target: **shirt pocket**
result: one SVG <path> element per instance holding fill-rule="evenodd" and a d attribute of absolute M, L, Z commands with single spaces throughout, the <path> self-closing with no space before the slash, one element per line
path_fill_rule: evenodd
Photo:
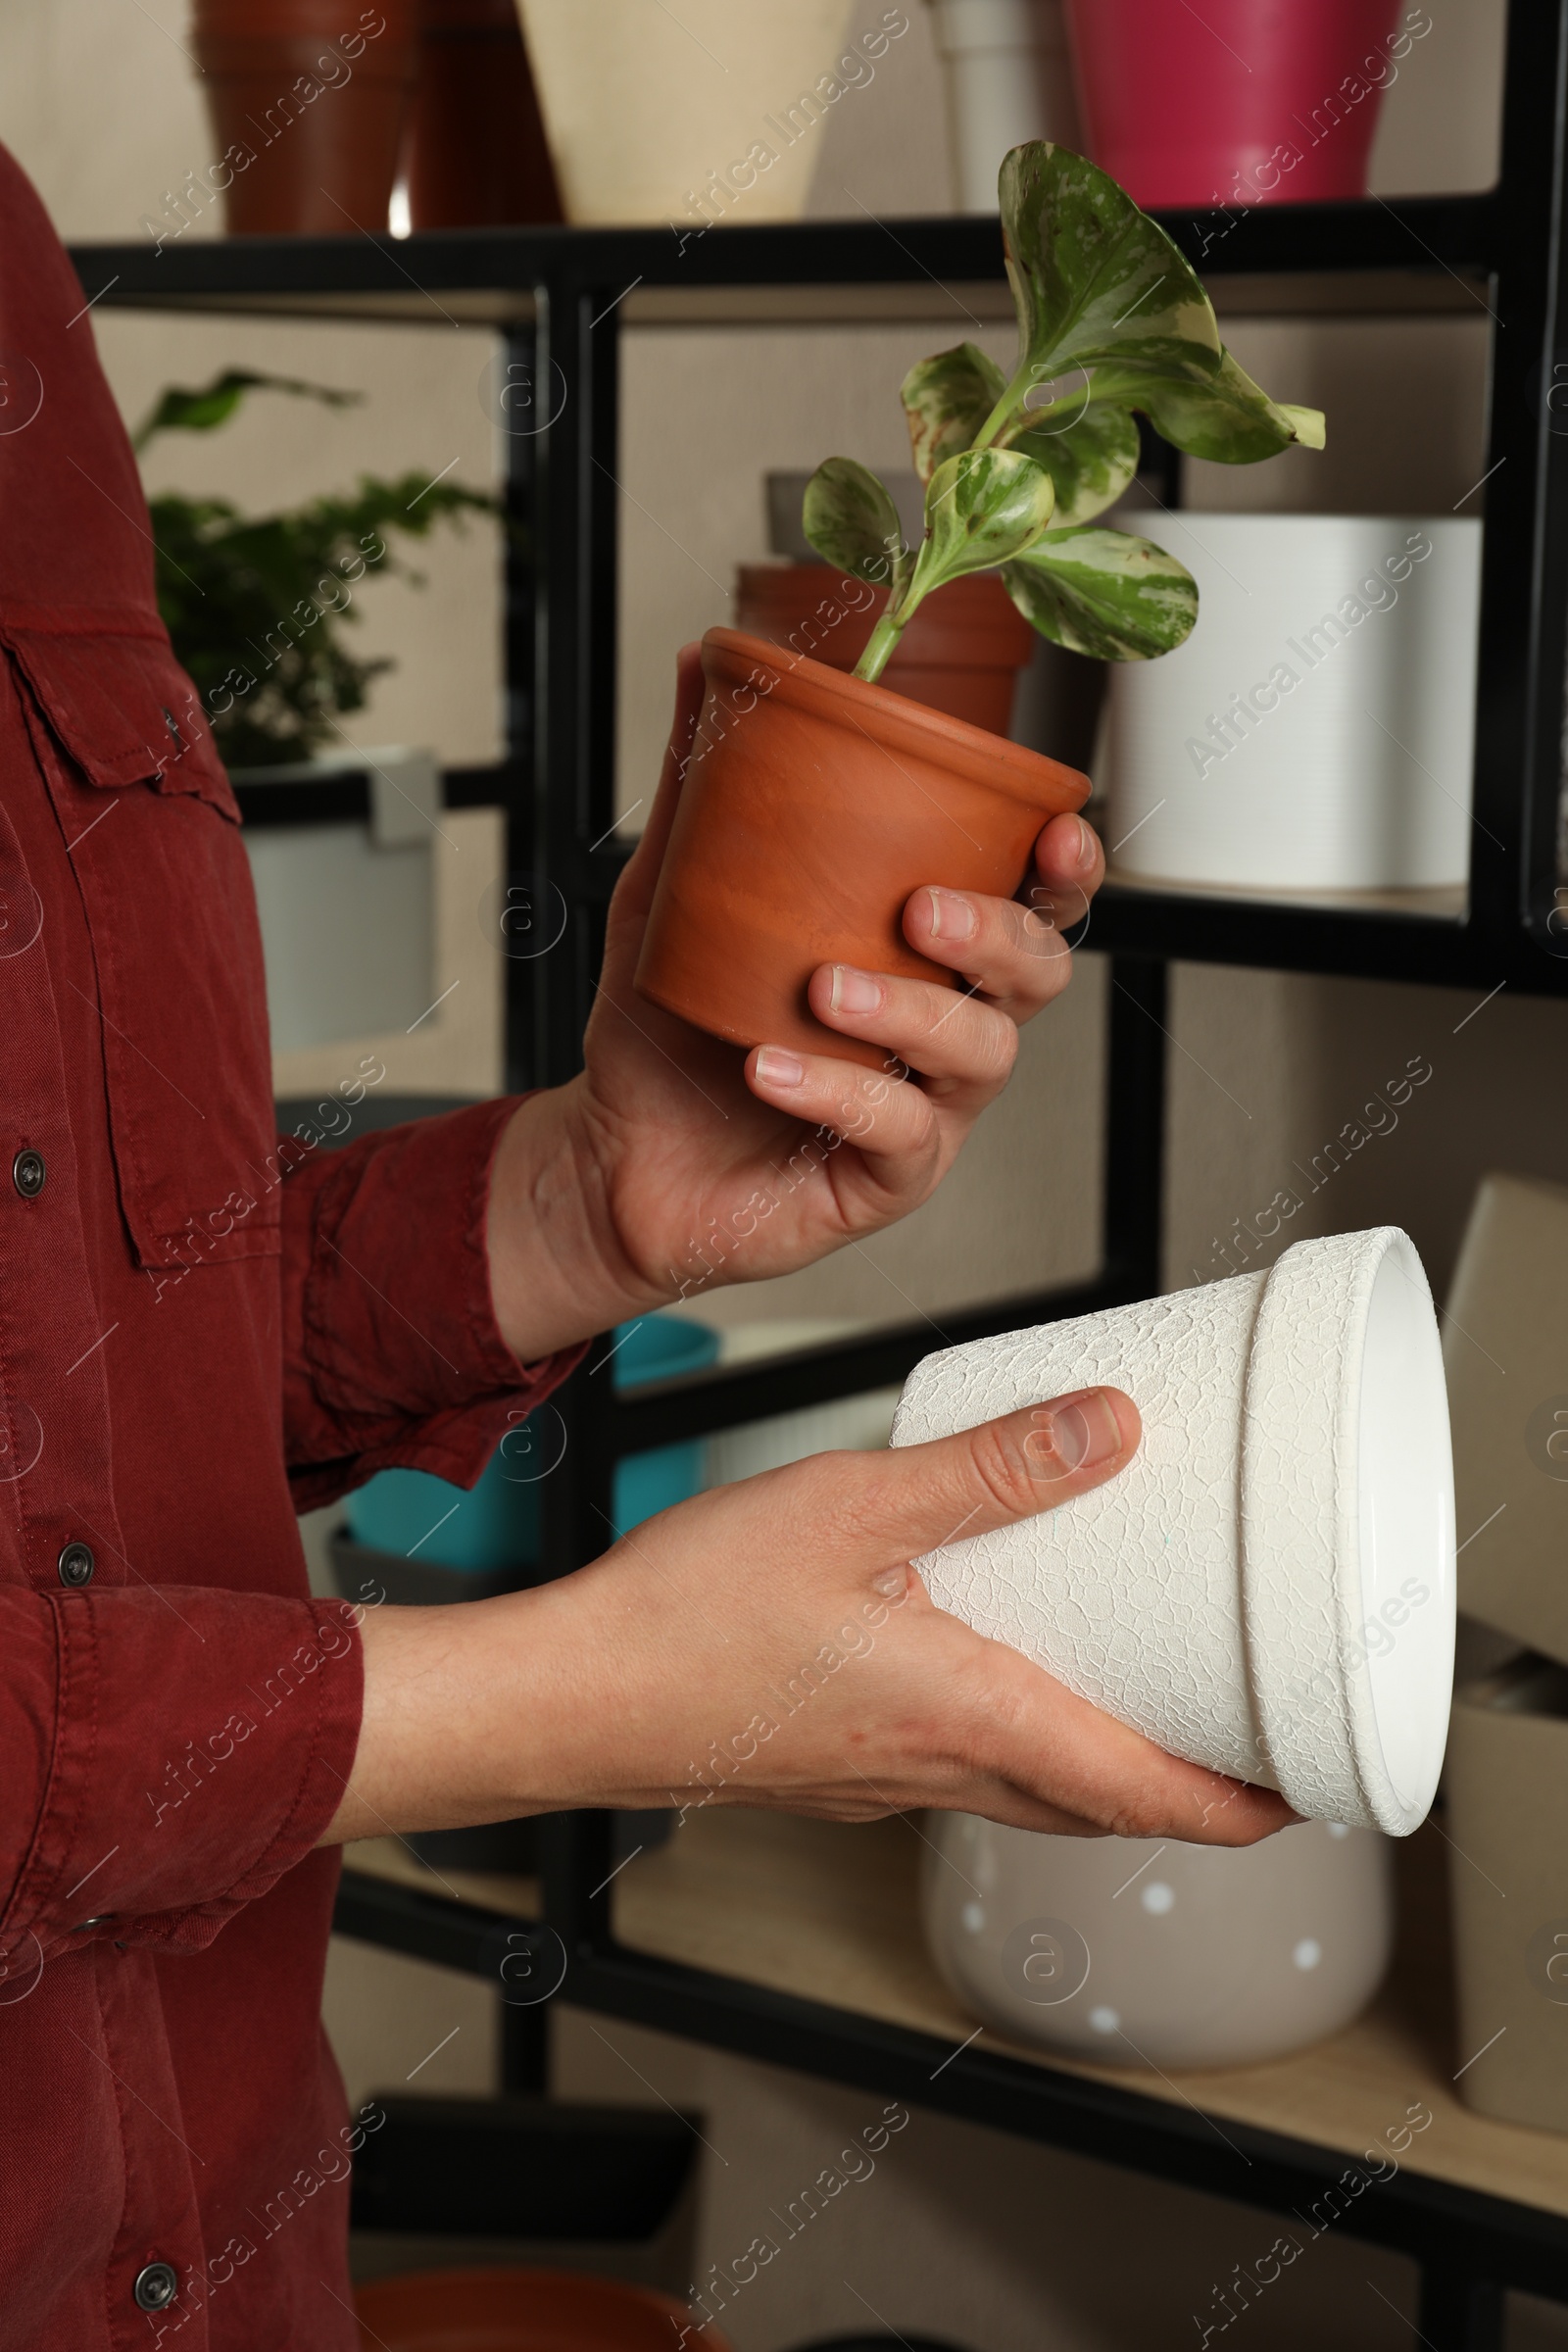
<path fill-rule="evenodd" d="M 276 1254 L 280 1250 L 278 1175 L 262 948 L 239 811 L 193 688 L 163 636 L 11 629 L 6 638 L 33 695 L 32 730 L 83 904 L 96 972 L 113 1152 L 122 1211 L 138 1265 L 154 1269 Z"/>

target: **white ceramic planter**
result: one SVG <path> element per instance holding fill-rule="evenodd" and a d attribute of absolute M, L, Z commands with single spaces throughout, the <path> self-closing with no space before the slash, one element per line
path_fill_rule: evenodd
<path fill-rule="evenodd" d="M 844 1397 L 737 1426 L 709 1438 L 705 1450 L 705 1487 L 727 1485 L 827 1450 L 880 1450 L 887 1446 L 899 1395 L 896 1387 Z M 720 1360 L 725 1366 L 753 1363 L 844 1339 L 871 1327 L 861 1318 L 776 1318 L 725 1327 L 720 1334 Z"/>
<path fill-rule="evenodd" d="M 677 9 L 638 0 L 518 0 L 533 76 L 567 218 L 572 223 L 667 223 L 698 233 L 708 224 L 798 219 L 822 146 L 825 121 L 839 106 L 858 104 L 857 90 L 877 72 L 877 61 L 856 49 L 857 62 L 835 76 L 845 44 L 850 0 L 681 0 Z"/>
<path fill-rule="evenodd" d="M 996 214 L 998 207 L 998 176 L 1004 156 L 1014 145 L 1045 138 L 1079 148 L 1077 111 L 1067 40 L 1059 0 L 930 0 L 936 43 L 943 62 L 956 202 L 959 212 Z"/>
<path fill-rule="evenodd" d="M 1106 768 L 1113 865 L 1127 877 L 1289 892 L 1452 888 L 1468 877 L 1481 524 L 1467 517 L 1141 514 L 1127 518 L 1188 565 L 1200 587 L 1200 624 L 1184 646 L 1157 661 L 1112 666 Z"/>
<path fill-rule="evenodd" d="M 1220 2067 L 1262 2062 L 1328 2036 L 1354 2018 L 1376 1991 L 1389 1960 L 1393 1924 L 1392 1853 L 1388 1840 L 1371 1831 L 1313 1822 L 1238 1851 L 1181 1843 L 1044 1837 L 961 1815 L 931 1815 L 922 1871 L 922 1913 L 929 1949 L 949 1985 L 976 2015 L 1010 2034 L 1088 2061 L 1132 2067 Z"/>
<path fill-rule="evenodd" d="M 1414 1246 L 1395 1228 L 1297 1244 L 1272 1268 L 1069 1322 L 997 1337 L 924 1358 L 906 1385 L 891 1442 L 913 1444 L 1097 1383 L 1121 1387 L 1140 1406 L 1145 1436 L 1133 1464 L 1104 1487 L 1016 1526 L 950 1544 L 918 1563 L 934 1598 L 985 1634 L 1018 1647 L 1073 1690 L 1180 1756 L 1279 1789 L 1301 1815 L 1406 1835 L 1425 1815 L 1437 1784 L 1446 1731 L 1454 1631 L 1452 1459 L 1440 1345 L 1431 1298 Z"/>
<path fill-rule="evenodd" d="M 427 1011 L 438 991 L 434 978 L 434 887 L 430 858 L 441 808 L 438 763 L 431 751 L 392 745 L 235 773 L 242 785 L 312 785 L 346 775 L 368 775 L 370 821 L 270 823 L 252 818 L 242 836 L 251 866 L 265 954 L 270 1028 L 274 1053 L 285 1054 L 344 1040 L 405 1031 Z"/>

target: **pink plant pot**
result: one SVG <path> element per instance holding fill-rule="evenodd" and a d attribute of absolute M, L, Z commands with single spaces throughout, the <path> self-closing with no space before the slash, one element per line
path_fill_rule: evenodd
<path fill-rule="evenodd" d="M 1066 0 L 1087 152 L 1146 209 L 1351 199 L 1366 195 L 1368 160 L 1382 94 L 1419 34 L 1394 0 L 1204 0 L 1201 14 L 1162 0 Z"/>

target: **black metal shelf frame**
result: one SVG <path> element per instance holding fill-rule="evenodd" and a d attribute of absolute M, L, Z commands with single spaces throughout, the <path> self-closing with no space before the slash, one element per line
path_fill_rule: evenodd
<path fill-rule="evenodd" d="M 1168 960 L 1175 958 L 1550 995 L 1568 994 L 1568 925 L 1557 914 L 1556 838 L 1568 596 L 1568 345 L 1562 255 L 1568 0 L 1514 0 L 1509 12 L 1502 174 L 1488 194 L 1165 216 L 1164 224 L 1217 293 L 1283 310 L 1356 311 L 1396 283 L 1416 309 L 1478 303 L 1491 318 L 1492 376 L 1485 469 L 1474 493 L 1485 514 L 1471 885 L 1463 919 L 1107 887 L 1095 905 L 1089 945 L 1110 956 L 1102 1268 L 1087 1285 L 944 1318 L 953 1341 L 1158 1291 Z M 512 1082 L 563 1083 L 576 1071 L 602 948 L 604 909 L 624 857 L 612 844 L 620 360 L 623 322 L 656 298 L 703 318 L 755 317 L 769 291 L 801 316 L 801 288 L 900 287 L 940 319 L 946 289 L 1001 282 L 1004 262 L 995 220 L 940 219 L 690 231 L 527 229 L 82 248 L 74 260 L 94 305 L 491 324 L 504 337 L 509 507 L 520 524 L 507 559 L 508 754 L 490 794 L 470 770 L 453 797 L 498 799 L 508 809 L 510 880 L 541 905 L 564 902 L 566 929 L 549 956 L 507 965 Z M 547 1825 L 546 1915 L 564 1942 L 571 2000 L 837 2080 L 854 2080 L 1005 2130 L 1278 2210 L 1315 2198 L 1343 2158 L 1229 2125 L 1222 2141 L 1203 2118 L 1157 2100 L 970 2051 L 954 2058 L 918 2034 L 627 1951 L 612 1936 L 606 1820 L 588 1813 Z M 563 1574 L 605 1547 L 614 1460 L 621 1454 L 900 1380 L 930 1345 L 924 1323 L 616 1400 L 579 1375 L 557 1398 L 569 1435 L 562 1469 L 543 1489 L 546 1573 Z M 1406 2175 L 1359 2202 L 1341 2227 L 1410 2254 L 1423 2266 L 1422 2334 L 1440 2352 L 1496 2345 L 1503 2285 L 1568 2300 L 1568 2226 L 1544 2213 Z M 479 1970 L 498 1919 L 349 1873 L 338 1916 L 343 1932 Z M 509 2041 L 513 2086 L 538 2082 L 544 2045 L 519 2014 Z"/>

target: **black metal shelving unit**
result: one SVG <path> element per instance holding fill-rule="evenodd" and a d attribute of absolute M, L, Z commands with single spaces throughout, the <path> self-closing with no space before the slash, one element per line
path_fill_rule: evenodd
<path fill-rule="evenodd" d="M 1568 612 L 1568 396 L 1554 400 L 1558 352 L 1568 380 L 1563 254 L 1568 0 L 1516 0 L 1510 12 L 1500 183 L 1484 195 L 1169 216 L 1163 223 L 1208 282 L 1221 312 L 1293 316 L 1488 315 L 1493 326 L 1488 446 L 1474 500 L 1485 512 L 1472 870 L 1463 914 L 1106 887 L 1094 907 L 1089 946 L 1109 956 L 1111 976 L 1102 1268 L 1087 1285 L 944 1318 L 953 1341 L 1157 1292 L 1164 1111 L 1166 964 L 1177 959 L 1552 996 L 1568 995 L 1568 922 L 1558 913 L 1556 845 Z M 567 924 L 551 955 L 507 964 L 512 1082 L 560 1084 L 577 1069 L 608 901 L 624 857 L 612 834 L 621 334 L 638 319 L 698 323 L 1008 314 L 999 224 L 980 218 L 714 230 L 505 230 L 80 248 L 74 258 L 92 306 L 487 326 L 504 339 L 496 395 L 517 532 L 507 560 L 508 757 L 494 769 L 449 778 L 452 801 L 500 803 L 508 811 L 511 880 L 542 905 L 560 892 Z M 1229 2124 L 1223 2147 L 1195 2112 L 1125 2089 L 969 2049 L 955 2058 L 923 2034 L 625 1949 L 612 1935 L 608 1817 L 585 1814 L 546 1824 L 545 1916 L 564 1949 L 567 1998 L 585 2005 L 1276 2210 L 1312 2201 L 1344 2165 L 1344 2155 Z M 929 1347 L 923 1323 L 616 1399 L 580 1375 L 557 1398 L 571 1440 L 544 1493 L 546 1573 L 564 1573 L 601 1549 L 618 1455 L 898 1381 Z M 1423 2272 L 1420 2334 L 1438 2352 L 1496 2346 L 1505 2286 L 1568 2301 L 1568 2221 L 1408 2173 L 1346 2216 L 1341 2228 L 1415 2257 Z M 338 1909 L 343 1932 L 487 1975 L 516 1921 L 350 1872 Z M 542 2011 L 507 2011 L 510 2086 L 533 2086 L 543 2078 Z"/>

